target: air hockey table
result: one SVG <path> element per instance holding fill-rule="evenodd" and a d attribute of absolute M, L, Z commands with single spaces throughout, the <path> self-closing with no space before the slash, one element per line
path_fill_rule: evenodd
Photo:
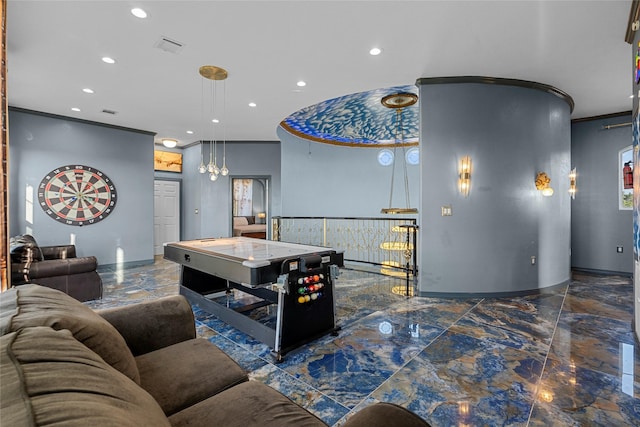
<path fill-rule="evenodd" d="M 343 254 L 330 248 L 243 237 L 216 238 L 166 243 L 164 247 L 164 258 L 181 265 L 180 292 L 193 304 L 269 346 L 276 360 L 281 361 L 285 353 L 303 344 L 330 333 L 338 333 L 335 317 L 334 282 L 343 263 Z"/>

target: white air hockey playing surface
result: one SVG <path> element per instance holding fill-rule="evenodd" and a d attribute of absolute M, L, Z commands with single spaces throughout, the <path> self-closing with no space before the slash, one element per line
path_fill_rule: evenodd
<path fill-rule="evenodd" d="M 319 253 L 317 251 L 332 250 L 328 248 L 276 241 L 243 237 L 234 237 L 230 238 L 216 238 L 176 242 L 170 244 L 177 246 L 209 254 L 209 255 L 231 259 L 245 263 L 249 267 L 278 260 Z"/>

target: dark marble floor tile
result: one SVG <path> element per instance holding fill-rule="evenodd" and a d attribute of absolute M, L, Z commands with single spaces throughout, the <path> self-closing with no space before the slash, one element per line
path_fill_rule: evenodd
<path fill-rule="evenodd" d="M 631 363 L 636 373 L 640 374 L 640 349 L 635 340 L 629 322 L 581 313 L 563 313 L 557 327 L 548 357 L 562 363 L 575 365 L 616 376 L 621 374 L 623 368 L 622 361 L 623 349 L 628 348 L 632 349 L 631 359 L 627 363 Z"/>
<path fill-rule="evenodd" d="M 538 381 L 542 372 L 544 360 L 533 354 L 464 335 L 447 332 L 379 387 L 371 396 L 379 401 L 391 401 L 409 408 L 435 426 L 468 425 L 526 425 Z"/>
<path fill-rule="evenodd" d="M 323 420 L 330 425 L 334 424 L 348 413 L 349 409 L 317 390 L 286 372 L 273 365 L 265 365 L 259 369 L 252 371 L 250 375 L 250 379 L 262 382 L 279 391 L 301 406 L 308 410 Z"/>
<path fill-rule="evenodd" d="M 564 310 L 576 313 L 585 313 L 607 317 L 615 318 L 621 320 L 627 319 L 631 322 L 633 315 L 633 289 L 631 283 L 621 284 L 613 284 L 607 283 L 603 284 L 593 283 L 574 283 L 571 287 L 567 295 L 565 302 Z"/>
<path fill-rule="evenodd" d="M 508 425 L 525 426 L 640 425 L 638 403 L 640 376 L 640 352 L 631 330 L 633 291 L 629 277 L 574 273 L 570 286 L 556 288 L 541 294 L 511 298 L 461 299 L 406 297 L 395 292 L 404 289 L 405 280 L 354 269 L 343 269 L 335 284 L 337 322 L 342 329 L 337 336 L 327 335 L 290 352 L 280 364 L 276 364 L 268 346 L 233 328 L 197 306 L 193 306 L 198 336 L 211 341 L 246 369 L 253 380 L 262 381 L 284 393 L 331 425 L 340 426 L 357 411 L 377 401 L 388 401 L 407 407 L 436 426 L 481 426 Z M 104 285 L 104 299 L 86 303 L 96 309 L 121 306 L 178 294 L 179 266 L 159 258 L 155 264 L 125 269 L 112 268 L 100 272 Z M 268 320 L 269 312 L 252 314 Z"/>
<path fill-rule="evenodd" d="M 557 294 L 542 294 L 508 299 L 486 299 L 479 303 L 454 325 L 450 329 L 450 331 L 466 334 L 480 339 L 484 339 L 511 347 L 536 353 L 543 357 L 547 355 L 564 296 Z"/>
<path fill-rule="evenodd" d="M 547 362 L 531 416 L 530 425 L 568 425 L 611 426 L 640 426 L 640 387 L 633 379 L 634 375 L 633 371 L 626 375 L 616 376 L 602 373 L 570 364 L 561 363 L 551 359 Z"/>
<path fill-rule="evenodd" d="M 387 307 L 384 310 L 391 314 L 397 314 L 409 312 L 423 312 L 425 322 L 432 325 L 447 328 L 460 319 L 482 300 L 478 299 L 447 299 L 419 297 L 406 299 L 395 304 Z"/>

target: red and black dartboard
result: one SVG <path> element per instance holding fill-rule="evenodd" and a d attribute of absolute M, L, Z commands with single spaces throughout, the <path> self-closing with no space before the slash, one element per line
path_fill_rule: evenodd
<path fill-rule="evenodd" d="M 53 170 L 42 179 L 38 189 L 38 196 L 39 202 L 44 211 L 52 218 L 65 224 L 79 226 L 93 224 L 106 218 L 113 210 L 116 204 L 117 198 L 115 186 L 108 176 L 96 169 L 88 166 L 76 165 L 67 165 Z"/>

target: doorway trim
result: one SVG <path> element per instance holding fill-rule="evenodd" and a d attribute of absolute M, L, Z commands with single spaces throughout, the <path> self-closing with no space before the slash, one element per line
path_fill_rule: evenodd
<path fill-rule="evenodd" d="M 270 212 L 271 206 L 271 194 L 270 190 L 272 178 L 272 175 L 261 175 L 239 174 L 237 175 L 229 175 L 229 203 L 230 224 L 229 235 L 233 236 L 233 201 L 234 194 L 233 181 L 236 179 L 243 179 L 264 180 L 264 211 L 266 215 L 265 221 L 267 233 L 265 237 L 269 240 L 271 237 L 271 230 L 269 226 L 271 214 Z"/>
<path fill-rule="evenodd" d="M 178 184 L 179 195 L 178 202 L 178 213 L 179 217 L 178 230 L 178 240 L 180 241 L 182 238 L 184 226 L 184 221 L 185 221 L 182 209 L 183 189 L 183 182 L 182 178 L 174 178 L 162 177 L 154 176 L 154 204 L 155 202 L 155 185 L 156 181 L 164 181 L 177 182 Z M 153 219 L 154 225 L 154 236 L 153 247 L 154 257 L 156 256 L 155 253 L 155 206 L 154 209 Z"/>

